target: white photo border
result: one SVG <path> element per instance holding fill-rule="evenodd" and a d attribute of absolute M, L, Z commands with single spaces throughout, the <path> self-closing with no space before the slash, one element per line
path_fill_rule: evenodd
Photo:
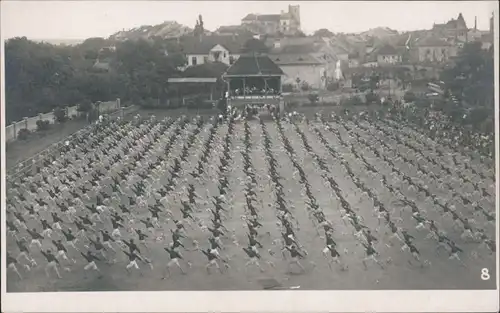
<path fill-rule="evenodd" d="M 292 290 L 288 291 L 218 291 L 124 292 L 82 292 L 68 293 L 64 292 L 46 293 L 7 293 L 3 312 L 109 312 L 269 312 L 286 312 L 290 313 L 321 312 L 491 312 L 498 307 L 498 294 L 496 290 L 475 290 L 451 291 L 447 290 L 403 291 L 305 291 Z"/>
<path fill-rule="evenodd" d="M 28 293 L 6 293 L 6 250 L 1 248 L 1 312 L 168 312 L 381 312 L 499 312 L 499 259 L 497 254 L 496 261 L 496 290 L 416 290 L 400 291 L 392 290 L 352 291 L 198 291 L 111 292 L 50 292 Z M 4 38 L 2 33 L 0 53 L 0 96 L 0 118 L 1 200 L 0 204 L 1 222 L 1 247 L 6 247 L 6 231 L 5 200 L 6 192 L 5 179 L 6 175 L 5 146 L 5 75 Z M 500 126 L 499 93 L 500 89 L 499 82 L 499 11 L 496 1 L 483 1 L 492 3 L 494 16 L 495 134 L 496 158 L 496 214 L 498 218 L 500 195 L 500 161 L 499 157 L 500 145 L 499 130 Z M 497 218 L 496 238 L 500 234 Z M 497 252 L 500 245 L 497 239 Z M 212 299 L 224 299 L 216 301 Z"/>

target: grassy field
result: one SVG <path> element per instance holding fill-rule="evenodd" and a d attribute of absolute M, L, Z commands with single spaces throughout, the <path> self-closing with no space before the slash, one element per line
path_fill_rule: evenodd
<path fill-rule="evenodd" d="M 62 124 L 53 124 L 49 130 L 42 132 L 35 132 L 26 140 L 17 140 L 7 144 L 6 149 L 6 166 L 7 170 L 11 169 L 18 164 L 18 163 L 27 159 L 48 148 L 52 144 L 60 141 L 89 124 L 84 120 L 72 120 Z"/>
<path fill-rule="evenodd" d="M 380 241 L 375 245 L 385 266 L 384 270 L 371 262 L 366 271 L 362 264 L 364 249 L 354 237 L 352 227 L 343 223 L 337 201 L 333 200 L 331 191 L 318 171 L 318 164 L 304 148 L 301 139 L 292 124 L 284 124 L 285 132 L 298 156 L 320 206 L 326 215 L 335 225 L 335 238 L 338 244 L 342 262 L 348 265 L 348 271 L 330 270 L 322 252 L 325 242 L 317 234 L 307 214 L 302 187 L 294 173 L 290 157 L 285 153 L 274 121 L 265 124 L 272 142 L 273 153 L 279 162 L 279 170 L 287 200 L 295 207 L 292 211 L 300 226 L 296 236 L 309 253 L 302 263 L 306 269 L 305 273 L 287 273 L 287 261 L 281 258 L 278 246 L 273 244 L 274 239 L 280 238 L 275 211 L 267 206 L 275 201 L 263 149 L 262 129 L 257 121 L 251 121 L 252 145 L 251 159 L 258 178 L 258 196 L 263 227 L 260 240 L 264 247 L 261 251 L 265 273 L 251 267 L 245 270 L 246 254 L 230 238 L 223 240 L 227 248 L 220 254 L 230 257 L 230 267 L 222 274 L 214 272 L 209 276 L 205 270 L 206 259 L 200 251 L 182 251 L 184 258 L 192 264 L 191 269 L 181 262 L 188 275 L 183 275 L 174 268 L 170 279 L 161 279 L 165 265 L 169 260 L 163 248 L 171 240 L 161 241 L 148 240 L 149 249 L 141 248 L 154 265 L 153 271 L 140 262 L 141 272 L 126 273 L 127 258 L 123 253 L 107 252 L 117 262 L 113 264 L 97 262 L 103 275 L 92 272 L 86 277 L 83 270 L 85 264 L 79 254 L 70 250 L 70 254 L 77 259 L 77 263 L 68 265 L 71 271 L 62 271 L 63 279 L 47 278 L 43 270 L 44 259 L 38 252 L 34 254 L 39 266 L 28 272 L 21 270 L 26 279 L 20 280 L 10 271 L 8 277 L 8 292 L 58 291 L 153 290 L 245 290 L 262 289 L 264 280 L 272 279 L 284 287 L 298 286 L 305 289 L 495 289 L 495 280 L 481 281 L 481 269 L 488 268 L 492 278 L 495 277 L 495 256 L 479 248 L 478 244 L 464 241 L 460 237 L 461 232 L 454 231 L 450 220 L 444 219 L 439 211 L 419 196 L 408 190 L 408 186 L 395 179 L 391 183 L 397 186 L 421 208 L 425 209 L 429 218 L 438 221 L 452 239 L 465 251 L 461 256 L 466 266 L 462 266 L 442 252 L 438 256 L 435 241 L 425 238 L 427 231 L 418 232 L 409 212 L 395 213 L 404 220 L 400 226 L 407 228 L 414 237 L 422 258 L 430 262 L 429 266 L 422 268 L 408 263 L 412 255 L 400 250 L 401 245 L 387 246 L 389 236 L 387 226 L 379 226 L 369 199 L 355 187 L 337 158 L 332 156 L 313 130 L 304 123 L 298 123 L 314 152 L 324 158 L 331 173 L 348 201 Z M 228 176 L 232 197 L 230 215 L 224 226 L 233 231 L 239 244 L 245 246 L 246 230 L 240 217 L 244 214 L 243 186 L 240 180 L 244 177 L 241 151 L 243 147 L 243 123 L 237 123 L 231 141 L 231 162 Z M 368 174 L 350 151 L 342 145 L 336 135 L 317 124 L 330 146 L 343 156 L 360 180 L 375 191 L 380 200 L 388 207 L 398 209 L 393 202 L 394 196 L 379 184 L 380 177 Z M 208 136 L 206 123 L 196 142 L 189 150 L 189 162 L 185 162 L 180 181 L 194 183 L 199 194 L 206 199 L 217 193 L 215 181 L 196 182 L 189 176 L 199 159 L 202 144 Z M 338 130 L 345 141 L 355 143 L 352 134 L 357 133 L 374 146 L 380 147 L 379 141 L 384 141 L 409 158 L 416 159 L 416 155 L 397 146 L 393 139 L 355 128 L 349 133 L 339 124 L 331 122 L 330 126 Z M 390 177 L 389 166 L 372 154 L 367 147 L 360 144 L 358 150 L 382 173 Z M 177 140 L 169 159 L 177 157 L 187 137 L 195 128 L 192 124 Z M 208 233 L 196 227 L 187 231 L 205 249 L 208 243 Z M 217 176 L 215 168 L 223 149 L 217 148 L 212 151 L 207 168 L 210 176 Z M 209 219 L 202 199 L 195 216 L 207 224 Z M 227 125 L 218 127 L 215 146 L 220 146 L 227 131 Z M 174 224 L 163 221 L 161 229 L 155 229 L 155 235 L 168 234 Z M 395 161 L 396 167 L 412 177 L 414 171 L 405 162 Z M 180 199 L 174 197 L 169 209 L 179 215 Z M 445 196 L 448 192 L 426 182 L 436 195 Z M 470 208 L 457 204 L 457 210 L 470 217 Z M 494 199 L 486 199 L 482 206 L 494 210 Z M 161 118 L 159 111 L 142 111 L 143 115 L 153 114 Z M 110 223 L 106 221 L 97 227 L 110 230 Z M 7 248 L 17 252 L 10 237 Z M 494 226 L 486 230 L 490 237 L 494 236 Z M 471 256 L 471 251 L 479 252 L 479 260 Z M 178 184 L 175 193 L 182 193 L 182 184 Z M 487 188 L 493 182 L 478 182 Z M 443 157 L 440 161 L 449 165 L 451 161 Z M 471 187 L 456 185 L 457 191 Z M 45 240 L 43 246 L 51 247 L 50 240 Z M 189 240 L 185 240 L 186 248 L 192 248 Z M 135 236 L 121 232 L 127 239 Z M 149 216 L 145 211 L 141 217 Z M 270 255 L 269 248 L 276 254 Z M 485 223 L 479 217 L 478 223 Z M 170 136 L 167 132 L 163 140 Z"/>

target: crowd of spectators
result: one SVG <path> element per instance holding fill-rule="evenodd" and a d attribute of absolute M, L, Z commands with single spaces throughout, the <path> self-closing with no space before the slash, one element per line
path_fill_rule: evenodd
<path fill-rule="evenodd" d="M 403 121 L 407 121 L 416 124 L 432 138 L 443 142 L 458 149 L 463 149 L 471 152 L 475 151 L 493 159 L 495 156 L 495 143 L 494 132 L 488 133 L 483 133 L 452 121 L 450 117 L 440 111 L 434 110 L 427 108 L 419 108 L 415 106 L 406 107 L 404 106 L 394 106 L 391 110 L 391 115 L 397 119 Z"/>

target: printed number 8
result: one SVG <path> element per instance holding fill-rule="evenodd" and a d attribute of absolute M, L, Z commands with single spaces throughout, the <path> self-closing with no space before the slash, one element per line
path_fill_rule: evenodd
<path fill-rule="evenodd" d="M 483 268 L 481 271 L 481 279 L 484 280 L 488 280 L 490 279 L 490 275 L 488 270 L 487 268 Z"/>

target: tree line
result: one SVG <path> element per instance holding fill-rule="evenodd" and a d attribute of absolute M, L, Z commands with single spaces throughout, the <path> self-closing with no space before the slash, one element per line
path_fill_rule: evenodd
<path fill-rule="evenodd" d="M 494 132 L 494 98 L 495 94 L 494 81 L 494 61 L 493 46 L 486 50 L 482 48 L 481 42 L 473 42 L 465 45 L 456 58 L 453 65 L 447 68 L 441 72 L 440 78 L 445 84 L 445 93 L 438 109 L 447 114 L 453 121 L 482 132 L 487 133 Z"/>
<path fill-rule="evenodd" d="M 146 40 L 115 42 L 101 38 L 91 38 L 76 46 L 50 45 L 52 44 L 35 42 L 23 37 L 10 39 L 5 44 L 5 63 L 6 119 L 8 123 L 41 113 L 49 112 L 58 107 L 81 105 L 88 108 L 90 103 L 120 99 L 124 102 L 132 102 L 147 98 L 155 98 L 160 99 L 168 93 L 167 81 L 169 77 L 177 77 L 183 74 L 177 69 L 184 65 L 186 61 L 177 44 L 157 38 Z"/>

